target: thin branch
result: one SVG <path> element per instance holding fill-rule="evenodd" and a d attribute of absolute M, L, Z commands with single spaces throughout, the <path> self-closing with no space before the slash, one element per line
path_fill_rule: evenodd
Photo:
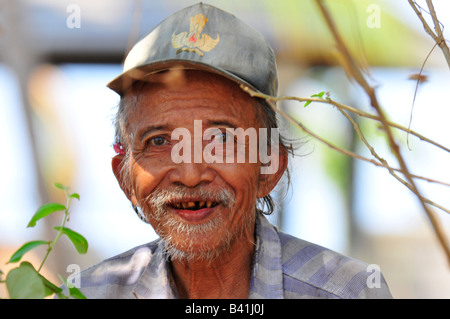
<path fill-rule="evenodd" d="M 330 104 L 334 106 L 339 109 L 343 109 L 349 111 L 362 117 L 374 120 L 381 122 L 379 116 L 366 112 L 359 110 L 355 108 L 338 102 L 330 98 L 325 99 L 319 98 L 302 98 L 294 96 L 286 96 L 274 97 L 255 91 L 251 92 L 243 86 L 240 86 L 254 97 L 258 97 L 267 100 L 272 100 L 276 102 L 286 100 L 290 100 L 302 102 L 314 102 Z M 387 120 L 387 124 L 391 127 L 395 128 L 408 133 L 415 136 L 421 140 L 431 144 L 445 151 L 450 153 L 450 149 L 437 142 L 403 126 L 394 122 L 388 121 Z"/>
<path fill-rule="evenodd" d="M 413 0 L 408 0 L 409 3 L 422 23 L 423 26 L 426 32 L 432 37 L 435 42 L 439 42 L 439 41 L 434 33 L 426 21 L 418 7 L 421 7 Z"/>
<path fill-rule="evenodd" d="M 389 166 L 386 160 L 380 157 L 372 146 L 368 142 L 361 131 L 358 124 L 354 121 L 352 117 L 347 114 L 344 110 L 340 109 L 338 110 L 349 120 L 353 127 L 355 131 L 358 135 L 364 144 L 369 150 L 374 157 L 378 159 L 381 164 L 388 169 L 390 174 L 401 183 L 412 191 L 412 186 L 403 179 L 397 174 L 396 175 L 396 170 Z M 421 197 L 422 200 L 428 204 L 440 209 L 450 214 L 450 210 L 424 197 Z M 416 176 L 412 175 L 414 178 L 418 178 Z"/>
<path fill-rule="evenodd" d="M 425 30 L 433 39 L 440 47 L 443 53 L 449 67 L 450 69 L 450 52 L 445 39 L 443 35 L 439 20 L 438 21 L 437 15 L 435 11 L 434 6 L 431 0 L 427 0 L 427 4 L 429 9 L 429 14 L 431 15 L 437 34 L 434 33 L 423 16 L 421 12 L 418 7 L 421 7 L 413 0 L 408 0 L 409 4 L 413 9 L 421 22 Z"/>
<path fill-rule="evenodd" d="M 384 128 L 389 145 L 395 156 L 396 157 L 402 171 L 411 187 L 411 191 L 417 196 L 421 205 L 428 217 L 434 229 L 438 239 L 442 246 L 447 257 L 448 262 L 450 263 L 450 248 L 445 237 L 441 225 L 433 212 L 422 199 L 423 197 L 418 189 L 405 161 L 401 155 L 399 146 L 396 143 L 383 111 L 380 106 L 374 90 L 368 83 L 362 74 L 361 69 L 357 64 L 355 59 L 353 58 L 343 40 L 337 30 L 337 28 L 328 10 L 322 0 L 315 0 L 337 44 L 337 47 L 343 58 L 342 61 L 346 69 L 350 71 L 352 77 L 365 91 L 369 98 L 372 106 L 376 111 Z"/>
<path fill-rule="evenodd" d="M 431 0 L 426 0 L 428 8 L 429 8 L 430 12 L 435 28 L 435 30 L 437 34 L 438 41 L 436 41 L 441 48 L 449 66 L 450 68 L 450 51 L 446 43 L 442 30 L 440 26 L 441 24 L 439 20 L 435 11 L 434 6 Z"/>
<path fill-rule="evenodd" d="M 412 105 L 411 107 L 410 118 L 408 126 L 408 130 L 410 130 L 412 122 L 414 106 L 415 105 L 415 101 L 419 85 L 421 81 L 421 75 L 423 71 L 425 65 L 428 59 L 435 48 L 436 48 L 437 44 L 436 42 L 426 57 L 423 63 L 419 72 L 419 75 L 417 79 L 416 86 L 414 93 Z M 409 133 L 408 131 L 407 138 L 407 144 L 409 148 Z"/>
<path fill-rule="evenodd" d="M 284 117 L 296 126 L 300 128 L 303 132 L 336 151 L 347 156 L 366 162 L 368 162 L 378 167 L 386 168 L 391 172 L 401 172 L 403 170 L 389 166 L 385 160 L 378 156 L 373 148 L 369 144 L 362 134 L 358 126 L 353 121 L 355 129 L 358 134 L 374 156 L 380 161 L 378 162 L 342 148 L 324 139 L 310 130 L 304 125 L 293 118 L 293 117 L 276 107 L 275 103 L 282 100 L 296 100 L 302 102 L 307 101 L 322 102 L 327 100 L 320 100 L 312 98 L 286 97 L 273 97 L 253 90 L 246 86 L 241 85 L 241 89 L 248 93 L 250 96 L 264 99 L 275 111 Z M 414 174 L 410 174 L 413 178 L 450 187 L 450 184 Z M 450 214 L 450 210 L 424 197 L 422 198 L 426 203 L 435 207 L 449 214 Z M 397 174 L 393 173 L 393 176 L 399 180 L 403 184 L 411 190 L 411 186 L 407 182 L 400 178 Z M 338 107 L 339 110 L 348 116 L 342 108 Z"/>

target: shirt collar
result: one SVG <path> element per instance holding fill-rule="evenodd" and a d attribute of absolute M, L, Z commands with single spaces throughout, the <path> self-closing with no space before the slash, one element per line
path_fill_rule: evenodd
<path fill-rule="evenodd" d="M 266 218 L 262 213 L 258 213 L 258 217 L 256 221 L 256 247 L 253 266 L 249 297 L 251 299 L 258 299 L 262 298 L 275 299 L 283 298 L 283 281 L 282 268 L 281 245 L 277 230 Z"/>
<path fill-rule="evenodd" d="M 281 251 L 281 245 L 276 228 L 272 226 L 262 213 L 257 213 L 256 224 L 256 244 L 255 255 L 253 261 L 252 274 L 249 295 L 250 299 L 266 298 L 273 299 L 283 298 L 283 285 Z M 172 299 L 177 298 L 176 288 L 172 278 L 166 256 L 163 252 L 163 241 L 159 240 L 158 245 L 149 263 L 133 289 L 133 293 L 137 298 L 156 299 Z"/>
<path fill-rule="evenodd" d="M 157 247 L 149 263 L 133 289 L 133 293 L 137 299 L 176 299 L 177 295 L 175 285 L 172 278 L 166 256 L 163 252 L 163 241 L 159 238 Z"/>

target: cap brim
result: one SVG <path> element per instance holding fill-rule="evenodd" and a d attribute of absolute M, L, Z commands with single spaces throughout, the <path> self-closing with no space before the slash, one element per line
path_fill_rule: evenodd
<path fill-rule="evenodd" d="M 166 61 L 159 61 L 149 64 L 128 70 L 117 77 L 107 84 L 108 87 L 117 93 L 122 96 L 136 81 L 147 81 L 150 76 L 160 72 L 179 69 L 184 70 L 197 70 L 209 72 L 217 74 L 236 82 L 244 85 L 255 91 L 260 92 L 253 85 L 233 74 L 224 70 L 213 67 L 210 65 L 197 62 L 182 60 L 170 60 Z"/>

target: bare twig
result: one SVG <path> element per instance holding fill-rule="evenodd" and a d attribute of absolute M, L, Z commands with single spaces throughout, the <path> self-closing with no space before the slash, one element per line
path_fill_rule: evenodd
<path fill-rule="evenodd" d="M 241 86 L 241 87 L 254 97 L 261 98 L 267 100 L 271 100 L 275 102 L 286 100 L 291 100 L 301 102 L 314 102 L 330 104 L 336 107 L 336 108 L 346 110 L 355 114 L 359 116 L 377 121 L 381 121 L 377 115 L 362 111 L 348 105 L 343 104 L 336 101 L 330 98 L 325 99 L 321 98 L 302 98 L 294 96 L 286 96 L 274 97 L 260 93 L 255 91 L 251 92 L 247 87 Z M 419 133 L 409 129 L 395 122 L 387 121 L 387 124 L 391 127 L 395 128 L 408 133 L 415 136 L 421 140 L 433 145 L 445 151 L 450 153 L 450 149 L 437 142 L 426 137 Z"/>
<path fill-rule="evenodd" d="M 419 76 L 417 78 L 416 87 L 414 93 L 412 105 L 410 114 L 410 118 L 408 126 L 408 130 L 411 128 L 413 113 L 415 101 L 419 85 L 421 82 L 421 76 L 425 65 L 429 57 L 438 44 L 436 42 L 426 57 L 423 63 L 419 72 Z M 407 144 L 409 148 L 409 133 L 408 131 L 407 140 Z"/>
<path fill-rule="evenodd" d="M 430 11 L 437 35 L 438 41 L 436 41 L 441 48 L 442 51 L 446 59 L 449 66 L 450 68 L 450 51 L 446 43 L 442 30 L 440 26 L 441 24 L 439 20 L 435 11 L 434 6 L 431 0 L 427 0 L 427 5 Z"/>
<path fill-rule="evenodd" d="M 434 33 L 423 16 L 419 5 L 413 0 L 408 0 L 409 3 L 422 23 L 425 30 L 433 39 L 437 43 L 441 49 L 443 53 L 449 67 L 450 69 L 450 51 L 446 43 L 446 41 L 443 35 L 439 20 L 435 11 L 434 6 L 431 0 L 427 0 L 427 5 L 429 9 L 429 14 L 431 15 L 436 33 Z"/>
<path fill-rule="evenodd" d="M 379 156 L 375 150 L 368 142 L 361 131 L 358 124 L 354 121 L 352 117 L 347 114 L 344 110 L 340 109 L 338 110 L 349 120 L 353 127 L 355 131 L 374 157 L 378 159 L 381 164 L 388 169 L 392 176 L 398 180 L 401 183 L 407 187 L 412 191 L 412 186 L 399 176 L 399 175 L 395 172 L 399 170 L 394 169 L 388 165 L 387 161 Z M 421 199 L 428 204 L 440 209 L 450 214 L 450 211 L 444 207 L 422 196 Z M 413 178 L 417 178 L 418 176 L 412 175 Z M 445 183 L 438 182 L 442 184 L 447 184 Z"/>
<path fill-rule="evenodd" d="M 389 145 L 399 164 L 403 174 L 404 174 L 412 192 L 417 196 L 421 205 L 428 217 L 440 243 L 442 246 L 447 257 L 448 262 L 450 263 L 450 248 L 445 237 L 442 227 L 434 213 L 426 204 L 410 173 L 406 163 L 394 138 L 391 130 L 387 122 L 386 116 L 380 106 L 374 90 L 367 82 L 362 73 L 360 67 L 350 53 L 345 43 L 341 37 L 329 12 L 322 0 L 316 0 L 316 1 L 329 29 L 333 35 L 337 45 L 337 47 L 342 56 L 342 61 L 344 64 L 344 68 L 349 71 L 354 80 L 364 89 L 370 100 L 372 106 L 376 111 L 384 128 Z M 446 41 L 441 41 L 441 43 Z"/>
<path fill-rule="evenodd" d="M 378 156 L 373 148 L 369 144 L 365 138 L 357 125 L 352 118 L 352 123 L 354 126 L 356 131 L 371 152 L 378 160 L 378 162 L 350 151 L 342 148 L 324 139 L 309 129 L 303 124 L 295 120 L 293 117 L 276 107 L 276 102 L 284 100 L 295 100 L 301 102 L 311 101 L 312 102 L 326 102 L 330 104 L 337 105 L 337 108 L 347 116 L 344 110 L 346 108 L 340 108 L 341 104 L 334 101 L 331 104 L 330 99 L 301 98 L 297 97 L 275 97 L 258 92 L 255 91 L 246 86 L 241 85 L 241 88 L 251 96 L 263 99 L 277 112 L 310 136 L 334 150 L 347 156 L 366 162 L 368 162 L 378 167 L 386 168 L 391 172 L 401 172 L 403 170 L 389 166 L 385 160 Z M 448 183 L 425 177 L 413 174 L 410 175 L 414 178 L 450 187 L 450 183 Z M 434 202 L 427 198 L 423 197 L 422 198 L 426 203 L 435 207 L 449 214 L 450 214 L 450 210 Z M 397 174 L 393 174 L 400 182 L 410 189 L 412 188 L 407 182 L 400 178 Z M 354 110 L 350 106 L 344 106 L 349 109 Z"/>

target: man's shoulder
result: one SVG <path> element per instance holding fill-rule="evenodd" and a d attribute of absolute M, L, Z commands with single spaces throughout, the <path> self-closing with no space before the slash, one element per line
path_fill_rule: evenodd
<path fill-rule="evenodd" d="M 378 268 L 356 259 L 347 256 L 316 244 L 312 243 L 281 232 L 279 232 L 279 236 L 282 249 L 282 264 L 285 293 L 286 297 L 294 298 L 305 297 L 342 298 L 392 298 L 383 276 Z"/>
<path fill-rule="evenodd" d="M 117 255 L 104 260 L 83 270 L 80 274 L 80 290 L 89 298 L 120 298 L 133 297 L 132 290 L 150 261 L 158 246 L 158 241 L 154 241 L 136 247 Z"/>

